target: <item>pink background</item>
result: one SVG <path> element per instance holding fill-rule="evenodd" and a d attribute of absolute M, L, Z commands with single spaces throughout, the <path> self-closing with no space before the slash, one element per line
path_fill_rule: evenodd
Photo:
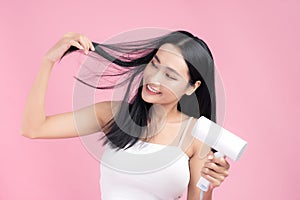
<path fill-rule="evenodd" d="M 231 162 L 230 176 L 214 193 L 215 199 L 271 199 L 275 200 L 288 199 L 300 199 L 298 188 L 299 184 L 299 157 L 296 153 L 299 144 L 300 102 L 299 89 L 295 86 L 300 84 L 299 47 L 300 43 L 299 12 L 300 1 L 286 0 L 240 1 L 236 0 L 222 1 L 176 1 L 172 0 L 143 2 L 135 0 L 127 1 L 93 1 L 87 0 L 77 4 L 72 1 L 45 1 L 30 0 L 26 1 L 2 1 L 0 6 L 1 30 L 0 44 L 1 68 L 1 103 L 0 178 L 0 199 L 10 200 L 67 199 L 100 199 L 99 178 L 99 162 L 90 155 L 84 147 L 79 138 L 55 140 L 30 140 L 21 136 L 19 129 L 26 97 L 39 67 L 40 61 L 46 51 L 66 32 L 71 31 L 84 33 L 93 40 L 101 42 L 121 32 L 141 27 L 158 27 L 170 29 L 186 29 L 204 39 L 212 49 L 218 69 L 223 79 L 226 95 L 226 113 L 224 127 L 238 134 L 249 142 L 248 148 L 239 162 L 235 163 Z M 48 115 L 72 110 L 72 95 L 74 66 L 61 65 L 54 68 L 49 84 L 46 104 Z"/>

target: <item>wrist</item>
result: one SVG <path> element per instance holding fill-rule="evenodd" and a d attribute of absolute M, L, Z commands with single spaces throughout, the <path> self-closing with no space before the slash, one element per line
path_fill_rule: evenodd
<path fill-rule="evenodd" d="M 51 67 L 56 63 L 50 59 L 46 57 L 43 57 L 41 61 L 41 65 L 46 65 Z"/>
<path fill-rule="evenodd" d="M 206 192 L 204 192 L 203 200 L 212 200 L 213 188 L 211 187 L 210 186 Z"/>

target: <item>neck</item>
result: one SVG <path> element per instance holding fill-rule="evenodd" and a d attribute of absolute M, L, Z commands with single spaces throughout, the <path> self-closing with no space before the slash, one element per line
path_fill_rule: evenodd
<path fill-rule="evenodd" d="M 163 105 L 165 104 L 153 104 L 152 109 L 153 109 L 151 114 L 151 118 L 154 118 L 162 120 L 162 118 L 164 122 L 169 123 L 181 121 L 183 120 L 183 116 L 181 112 L 177 110 L 177 102 L 173 104 Z"/>
<path fill-rule="evenodd" d="M 167 105 L 157 104 L 153 104 L 149 111 L 149 121 L 147 131 L 147 135 L 144 137 L 151 138 L 162 131 L 161 130 L 166 126 L 166 124 L 172 125 L 176 124 L 176 125 L 184 120 L 183 118 L 187 118 L 181 112 L 177 110 L 177 103 L 172 104 L 174 105 L 169 104 Z"/>

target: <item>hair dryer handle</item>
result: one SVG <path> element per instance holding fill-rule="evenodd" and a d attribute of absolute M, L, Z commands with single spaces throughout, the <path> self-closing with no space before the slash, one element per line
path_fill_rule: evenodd
<path fill-rule="evenodd" d="M 210 183 L 209 181 L 202 177 L 200 177 L 199 182 L 198 180 L 197 187 L 199 187 L 202 191 L 206 192 L 208 190 Z M 214 155 L 215 158 L 223 157 L 225 155 L 219 152 L 215 152 Z"/>

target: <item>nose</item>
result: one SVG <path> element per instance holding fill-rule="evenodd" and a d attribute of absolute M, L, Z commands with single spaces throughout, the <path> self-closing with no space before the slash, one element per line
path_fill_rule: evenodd
<path fill-rule="evenodd" d="M 149 80 L 150 82 L 155 84 L 160 85 L 163 79 L 163 72 L 160 70 L 152 74 L 151 75 L 149 78 Z"/>

